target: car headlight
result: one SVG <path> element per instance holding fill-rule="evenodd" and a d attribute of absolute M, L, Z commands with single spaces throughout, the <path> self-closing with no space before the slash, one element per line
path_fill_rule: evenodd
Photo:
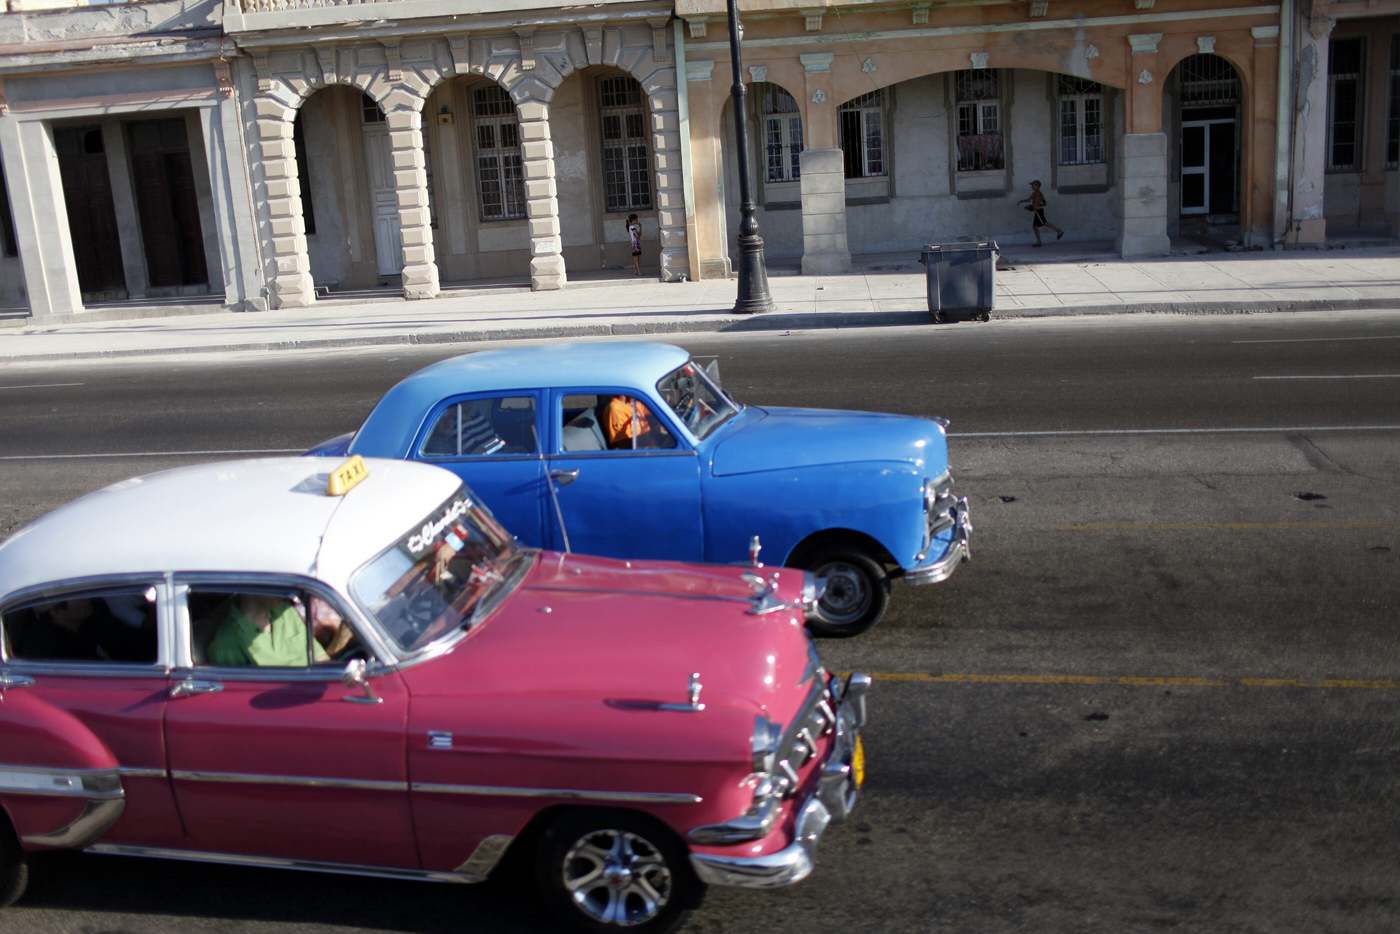
<path fill-rule="evenodd" d="M 804 571 L 802 594 L 802 602 L 809 609 L 814 608 L 824 595 L 827 587 L 827 580 L 817 578 L 811 571 Z"/>
<path fill-rule="evenodd" d="M 776 765 L 774 758 L 783 733 L 782 726 L 762 715 L 756 715 L 751 742 L 753 772 L 767 774 L 772 772 Z"/>

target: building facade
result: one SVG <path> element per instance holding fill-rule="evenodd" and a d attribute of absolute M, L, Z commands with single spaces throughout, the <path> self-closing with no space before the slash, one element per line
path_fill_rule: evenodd
<path fill-rule="evenodd" d="M 458 282 L 526 278 L 538 290 L 564 288 L 571 276 L 631 265 L 627 218 L 638 215 L 646 273 L 667 281 L 730 276 L 739 204 L 731 68 L 724 0 L 618 0 L 585 6 L 544 5 L 543 0 L 370 0 L 157 0 L 78 6 L 71 0 L 12 0 L 0 19 L 0 152 L 8 197 L 0 212 L 0 308 L 27 309 L 35 320 L 63 320 L 111 302 L 201 300 L 245 311 L 298 307 L 351 290 L 399 289 L 406 299 L 431 299 Z M 768 255 L 820 274 L 850 270 L 852 254 L 911 252 L 932 241 L 1030 241 L 1030 217 L 1018 203 L 1039 180 L 1051 220 L 1073 239 L 1115 242 L 1124 257 L 1166 256 L 1174 236 L 1205 234 L 1255 248 L 1324 244 L 1330 228 L 1391 237 L 1400 218 L 1396 171 L 1400 129 L 1400 0 L 991 0 L 807 3 L 790 0 L 743 0 L 743 83 L 753 185 Z"/>

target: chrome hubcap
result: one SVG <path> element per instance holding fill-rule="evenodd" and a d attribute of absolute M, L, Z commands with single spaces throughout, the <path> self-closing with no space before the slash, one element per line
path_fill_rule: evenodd
<path fill-rule="evenodd" d="M 872 596 L 866 575 L 853 565 L 838 561 L 824 565 L 814 571 L 816 577 L 826 580 L 826 591 L 818 606 L 818 614 L 828 622 L 840 624 L 854 621 L 864 614 L 870 606 Z"/>
<path fill-rule="evenodd" d="M 619 830 L 606 829 L 592 832 L 577 840 L 566 854 L 563 863 L 563 882 L 575 905 L 588 916 L 599 921 L 624 927 L 645 923 L 658 915 L 672 896 L 671 873 L 661 853 L 645 839 L 635 834 Z"/>

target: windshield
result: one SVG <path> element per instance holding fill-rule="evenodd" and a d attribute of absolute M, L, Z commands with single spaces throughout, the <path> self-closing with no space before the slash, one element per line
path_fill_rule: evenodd
<path fill-rule="evenodd" d="M 474 503 L 466 490 L 460 490 L 391 548 L 360 569 L 351 582 L 352 591 L 402 649 L 411 652 L 471 624 L 492 607 L 511 590 L 528 562 L 517 561 L 524 553 L 486 511 Z"/>
<path fill-rule="evenodd" d="M 736 413 L 737 407 L 710 381 L 701 368 L 692 362 L 688 362 L 661 379 L 656 386 L 660 394 L 697 438 L 704 439 L 721 424 Z"/>

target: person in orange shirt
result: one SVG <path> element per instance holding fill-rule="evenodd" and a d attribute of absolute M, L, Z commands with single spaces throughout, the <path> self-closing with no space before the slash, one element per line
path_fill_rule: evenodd
<path fill-rule="evenodd" d="M 606 410 L 605 431 L 609 449 L 627 449 L 659 446 L 649 417 L 651 413 L 644 403 L 627 396 L 618 395 L 612 398 Z"/>

